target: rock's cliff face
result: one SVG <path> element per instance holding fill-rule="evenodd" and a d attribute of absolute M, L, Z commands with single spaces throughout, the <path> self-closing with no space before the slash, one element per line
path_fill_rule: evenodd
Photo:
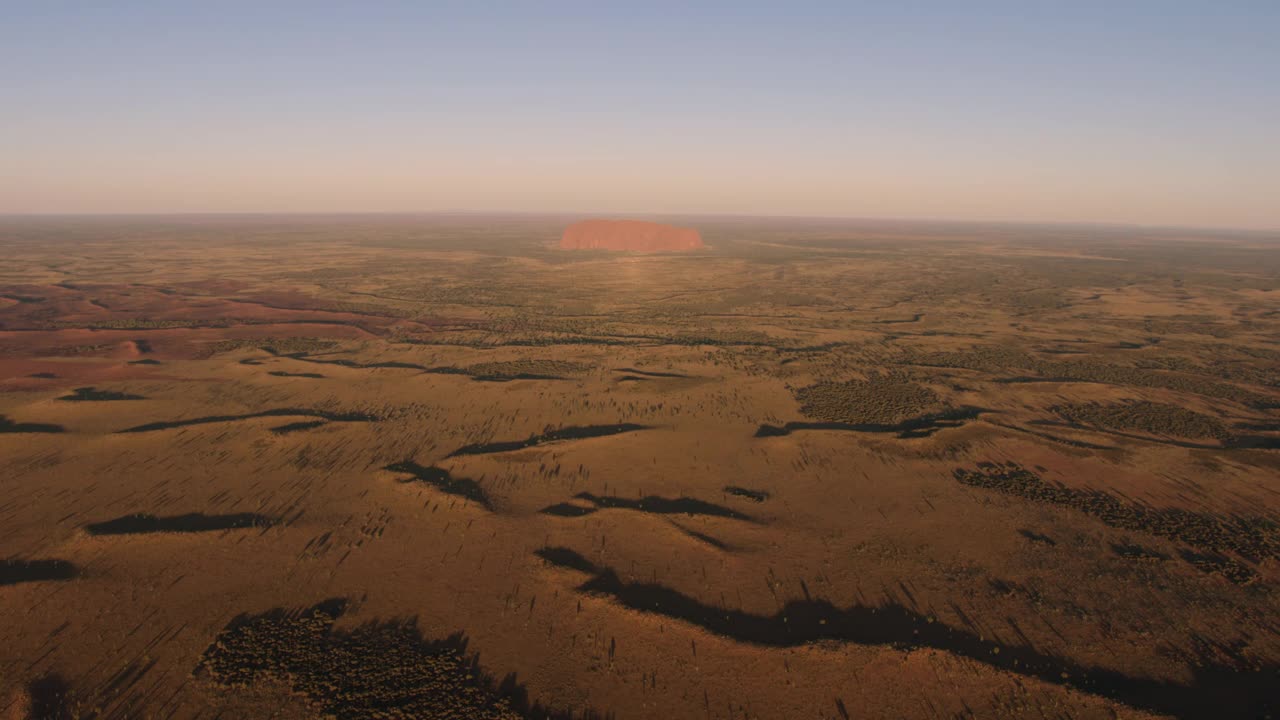
<path fill-rule="evenodd" d="M 705 247 L 697 230 L 650 222 L 629 220 L 587 220 L 572 224 L 565 230 L 560 243 L 561 249 L 598 249 L 651 252 L 658 251 L 685 251 Z"/>

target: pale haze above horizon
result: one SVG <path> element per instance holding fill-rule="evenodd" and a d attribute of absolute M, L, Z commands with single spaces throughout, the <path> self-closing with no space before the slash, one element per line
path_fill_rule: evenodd
<path fill-rule="evenodd" d="M 1024 2 L 790 3 L 410 2 L 0 3 L 0 213 L 366 212 L 511 211 L 652 214 L 706 213 L 1112 223 L 1277 229 L 1280 218 L 1280 2 Z"/>

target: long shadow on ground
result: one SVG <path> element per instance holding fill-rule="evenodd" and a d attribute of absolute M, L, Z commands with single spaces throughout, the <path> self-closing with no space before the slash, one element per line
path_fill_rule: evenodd
<path fill-rule="evenodd" d="M 659 496 L 647 496 L 635 499 L 612 496 L 599 496 L 584 491 L 573 498 L 591 503 L 593 508 L 564 503 L 545 508 L 542 512 L 546 514 L 567 517 L 587 515 L 599 509 L 624 509 L 647 513 L 663 515 L 701 515 L 727 518 L 750 522 L 754 522 L 753 518 L 730 508 L 689 497 L 668 498 Z"/>
<path fill-rule="evenodd" d="M 122 401 L 147 399 L 143 396 L 110 390 L 102 390 L 92 387 L 82 387 L 73 389 L 73 394 L 60 397 L 56 399 L 63 401 L 78 402 Z"/>
<path fill-rule="evenodd" d="M 570 378 L 550 374 L 523 372 L 510 374 L 477 372 L 467 368 L 452 366 L 430 367 L 415 363 L 396 361 L 389 361 L 370 363 L 362 363 L 348 359 L 323 360 L 301 354 L 289 354 L 281 356 L 304 362 L 338 366 L 353 369 L 415 369 L 427 374 L 461 375 L 471 377 L 474 381 L 487 382 L 508 382 L 518 380 L 566 380 Z"/>
<path fill-rule="evenodd" d="M 1002 644 L 945 624 L 897 604 L 874 606 L 857 604 L 842 608 L 822 600 L 791 600 L 779 612 L 768 616 L 708 605 L 660 584 L 623 582 L 611 569 L 600 568 L 568 548 L 544 548 L 536 553 L 550 563 L 592 575 L 577 591 L 606 598 L 632 610 L 677 619 L 740 642 L 772 647 L 792 647 L 825 640 L 898 647 L 905 650 L 920 647 L 939 649 L 1008 672 L 1106 697 L 1135 707 L 1197 720 L 1264 717 L 1280 707 L 1280 666 L 1259 667 L 1243 661 L 1233 668 L 1205 658 L 1190 669 L 1196 681 L 1189 685 L 1127 675 L 1116 670 L 1078 664 L 1068 659 L 1040 652 L 1029 646 Z"/>
<path fill-rule="evenodd" d="M 13 433 L 65 433 L 65 427 L 55 424 L 33 423 L 21 423 L 13 421 L 4 415 L 0 415 L 0 434 Z"/>
<path fill-rule="evenodd" d="M 522 440 L 474 444 L 463 446 L 449 454 L 449 457 L 507 452 L 536 446 L 542 444 L 558 441 L 602 437 L 650 429 L 650 426 L 628 423 L 614 425 L 572 426 L 558 429 Z"/>
<path fill-rule="evenodd" d="M 754 490 L 738 486 L 727 486 L 723 489 L 725 493 L 750 500 L 754 502 L 763 502 L 771 497 L 769 492 L 761 490 Z"/>
<path fill-rule="evenodd" d="M 358 412 L 343 412 L 339 413 L 309 409 L 289 408 L 280 408 L 238 415 L 230 415 L 210 416 L 173 421 L 154 422 L 117 431 L 118 434 L 146 432 L 205 424 L 236 421 L 267 417 L 279 417 L 292 416 L 315 417 L 334 422 L 374 422 L 379 418 L 370 414 Z"/>
<path fill-rule="evenodd" d="M 10 585 L 27 582 L 46 581 L 54 580 L 61 581 L 73 579 L 79 574 L 76 566 L 68 561 L 56 559 L 29 560 L 11 559 L 0 560 L 0 586 Z"/>
<path fill-rule="evenodd" d="M 347 359 L 321 360 L 301 354 L 288 354 L 280 356 L 300 361 L 316 364 L 331 365 L 355 369 L 381 369 L 385 368 L 402 369 L 430 370 L 430 368 L 419 364 L 396 361 L 389 361 L 370 363 L 361 363 Z"/>
<path fill-rule="evenodd" d="M 489 510 L 493 509 L 488 496 L 477 482 L 469 478 L 455 478 L 448 471 L 441 468 L 423 466 L 413 461 L 404 461 L 386 466 L 387 471 L 409 474 L 411 477 L 400 481 L 404 483 L 423 482 L 446 494 L 462 497 L 476 503 Z"/>
<path fill-rule="evenodd" d="M 327 421 L 321 420 L 313 420 L 311 421 L 303 421 L 288 423 L 270 428 L 270 432 L 277 435 L 282 435 L 317 428 L 325 425 Z"/>
<path fill-rule="evenodd" d="M 142 513 L 128 515 L 108 521 L 89 524 L 85 528 L 88 533 L 95 536 L 161 533 L 192 533 L 251 528 L 267 528 L 277 523 L 276 519 L 252 513 L 242 513 L 219 515 L 207 515 L 200 513 L 161 517 Z"/>
<path fill-rule="evenodd" d="M 793 432 L 804 430 L 836 430 L 869 433 L 895 433 L 900 438 L 904 439 L 926 437 L 942 429 L 959 427 L 966 422 L 977 418 L 982 414 L 992 411 L 975 407 L 967 406 L 927 415 L 893 424 L 862 424 L 822 421 L 798 421 L 788 422 L 781 426 L 762 424 L 757 431 L 754 437 L 773 437 L 789 435 Z"/>
<path fill-rule="evenodd" d="M 30 702 L 30 720 L 72 720 L 78 716 L 73 710 L 71 694 L 67 682 L 58 674 L 49 674 L 36 679 L 27 684 L 26 689 Z"/>
<path fill-rule="evenodd" d="M 662 378 L 683 379 L 691 377 L 684 374 L 670 372 L 648 371 L 630 367 L 624 368 L 615 368 L 613 372 L 627 373 L 633 375 L 637 375 L 654 378 Z"/>

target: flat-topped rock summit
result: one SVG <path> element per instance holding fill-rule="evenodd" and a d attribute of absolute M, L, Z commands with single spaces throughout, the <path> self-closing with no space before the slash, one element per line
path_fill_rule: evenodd
<path fill-rule="evenodd" d="M 565 230 L 560 243 L 561 249 L 581 250 L 586 249 L 597 249 L 650 252 L 663 251 L 683 251 L 699 249 L 704 246 L 698 230 L 647 221 L 594 219 L 574 223 Z"/>

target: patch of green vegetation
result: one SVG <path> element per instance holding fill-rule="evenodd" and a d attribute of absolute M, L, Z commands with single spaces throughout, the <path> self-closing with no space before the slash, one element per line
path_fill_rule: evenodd
<path fill-rule="evenodd" d="M 1039 475 L 1015 463 L 998 463 L 982 462 L 976 469 L 956 468 L 953 473 L 956 480 L 965 485 L 1073 509 L 1092 516 L 1109 526 L 1165 538 L 1197 548 L 1201 553 L 1183 555 L 1191 564 L 1204 571 L 1221 573 L 1231 581 L 1245 586 L 1258 580 L 1258 573 L 1247 565 L 1223 553 L 1230 553 L 1256 564 L 1280 555 L 1280 526 L 1270 519 L 1258 517 L 1246 518 L 1188 511 L 1180 508 L 1157 509 L 1147 505 L 1128 503 L 1101 491 L 1072 488 L 1043 480 Z"/>
<path fill-rule="evenodd" d="M 303 610 L 278 610 L 255 616 L 240 616 L 222 631 L 201 657 L 199 671 L 221 686 L 244 687 L 263 680 L 281 681 L 322 708 L 326 716 L 346 718 L 486 718 L 496 720 L 515 720 L 522 715 L 494 690 L 491 679 L 480 674 L 465 656 L 465 645 L 459 638 L 441 642 L 426 642 L 413 621 L 370 622 L 349 630 L 335 630 L 334 623 L 346 610 L 346 602 L 329 601 Z"/>
<path fill-rule="evenodd" d="M 248 348 L 261 349 L 274 355 L 288 355 L 300 353 L 310 353 L 328 350 L 339 345 L 336 341 L 312 337 L 294 337 L 286 338 L 227 339 L 208 344 L 205 351 L 211 355 Z"/>
<path fill-rule="evenodd" d="M 1041 362 L 1027 353 L 1007 346 L 983 345 L 968 350 L 947 352 L 930 352 L 907 358 L 911 363 L 933 367 L 965 369 L 994 373 L 1031 368 Z"/>
<path fill-rule="evenodd" d="M 579 374 L 591 369 L 586 364 L 568 361 L 541 359 L 520 359 L 522 360 L 480 363 L 463 368 L 467 374 L 477 377 L 500 378 L 513 378 L 533 376 L 548 377 Z"/>
<path fill-rule="evenodd" d="M 1172 405 L 1143 401 L 1135 401 L 1116 404 L 1083 403 L 1053 406 L 1050 410 L 1069 422 L 1118 430 L 1134 430 L 1153 434 L 1187 438 L 1201 438 L 1210 437 L 1227 441 L 1231 435 L 1225 424 L 1213 417 Z"/>
<path fill-rule="evenodd" d="M 1217 338 L 1229 338 L 1239 330 L 1248 330 L 1250 323 L 1241 323 L 1237 326 L 1226 325 L 1211 318 L 1196 316 L 1176 317 L 1159 319 L 1149 318 L 1131 325 L 1141 328 L 1143 332 L 1159 336 L 1186 334 L 1206 335 Z"/>
<path fill-rule="evenodd" d="M 940 405 L 940 399 L 931 389 L 911 382 L 900 376 L 871 375 L 867 380 L 852 380 L 841 382 L 822 382 L 796 390 L 793 394 L 800 403 L 802 413 L 809 417 L 825 421 L 855 424 L 893 424 L 921 414 Z"/>
<path fill-rule="evenodd" d="M 1275 372 L 1272 363 L 1280 363 L 1280 359 L 1259 354 L 1239 353 L 1248 359 L 1243 359 L 1238 356 L 1233 358 L 1219 356 L 1209 359 L 1206 364 L 1199 364 L 1188 358 L 1180 356 L 1159 356 L 1144 358 L 1135 365 L 1140 368 L 1168 370 L 1207 376 L 1227 381 L 1273 387 L 1280 387 L 1280 373 Z M 1249 362 L 1256 358 L 1269 361 L 1260 365 Z"/>
<path fill-rule="evenodd" d="M 225 326 L 239 321 L 226 319 L 216 320 L 170 319 L 157 320 L 137 318 L 122 318 L 120 319 L 97 320 L 86 323 L 72 322 L 60 322 L 55 324 L 59 327 L 101 329 L 124 330 L 138 330 L 183 328 L 217 326 Z"/>
<path fill-rule="evenodd" d="M 909 358 L 908 362 L 927 366 L 976 370 L 993 374 L 1015 372 L 1029 374 L 1035 379 L 1104 383 L 1115 385 L 1164 389 L 1230 400 L 1257 408 L 1271 408 L 1280 401 L 1230 384 L 1192 375 L 1171 373 L 1149 368 L 1103 363 L 1088 360 L 1078 361 L 1039 359 L 1021 351 L 1003 346 L 979 346 L 967 351 L 928 353 Z"/>
<path fill-rule="evenodd" d="M 76 356 L 91 355 L 104 352 L 111 350 L 113 346 L 109 344 L 79 344 L 81 345 L 64 346 L 58 347 L 51 350 L 48 355 L 52 356 L 71 357 Z"/>

